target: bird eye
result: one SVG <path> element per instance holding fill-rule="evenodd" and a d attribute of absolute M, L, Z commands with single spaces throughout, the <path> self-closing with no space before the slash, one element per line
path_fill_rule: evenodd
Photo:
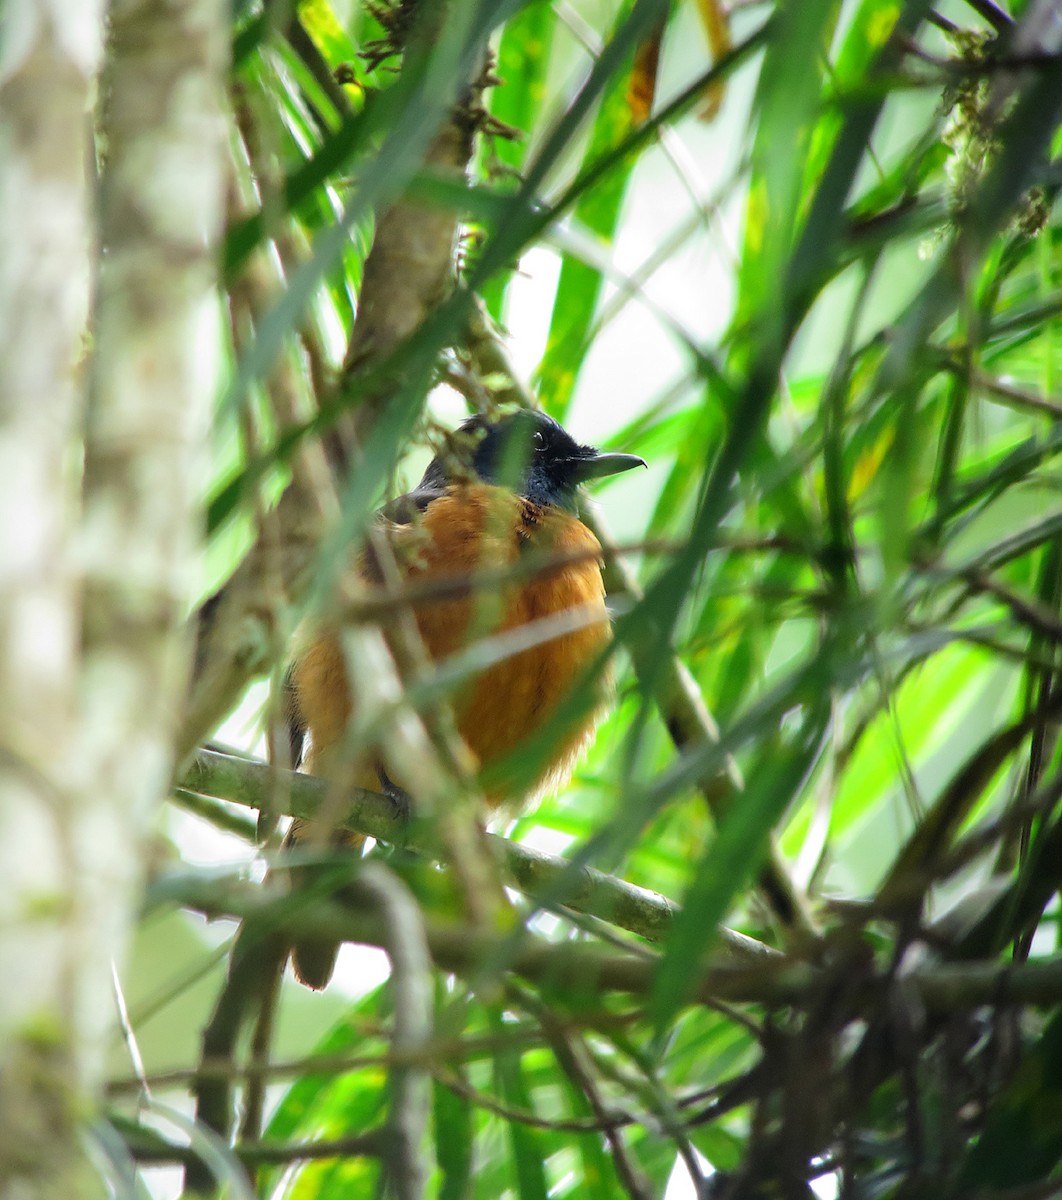
<path fill-rule="evenodd" d="M 532 439 L 534 448 L 539 451 L 546 449 L 547 441 L 545 435 L 540 431 L 535 431 Z"/>

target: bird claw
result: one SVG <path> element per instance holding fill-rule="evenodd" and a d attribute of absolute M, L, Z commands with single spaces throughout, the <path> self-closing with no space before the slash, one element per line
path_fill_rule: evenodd
<path fill-rule="evenodd" d="M 389 798 L 393 806 L 396 819 L 407 822 L 412 813 L 412 800 L 408 792 L 394 783 L 389 777 L 383 766 L 377 766 L 377 773 L 382 792 Z"/>

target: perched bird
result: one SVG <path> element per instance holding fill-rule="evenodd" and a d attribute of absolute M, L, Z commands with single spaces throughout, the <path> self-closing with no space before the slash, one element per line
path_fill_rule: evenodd
<path fill-rule="evenodd" d="M 578 485 L 647 464 L 635 455 L 603 452 L 577 443 L 553 418 L 527 410 L 497 419 L 477 416 L 463 422 L 449 450 L 433 459 L 416 489 L 384 508 L 369 546 L 354 565 L 363 583 L 379 587 L 388 576 L 378 550 L 381 537 L 389 551 L 390 580 L 424 590 L 422 584 L 473 582 L 477 572 L 491 571 L 504 580 L 488 589 L 438 587 L 439 595 L 416 601 L 411 608 L 426 654 L 437 663 L 464 649 L 476 637 L 505 634 L 528 624 L 569 613 L 572 623 L 555 637 L 497 661 L 466 681 L 452 699 L 458 733 L 481 767 L 503 762 L 530 735 L 542 728 L 605 647 L 611 635 L 601 572 L 600 543 L 576 515 Z M 349 763 L 345 756 L 344 736 L 357 704 L 357 680 L 348 677 L 338 625 L 316 625 L 298 636 L 288 680 L 289 720 L 296 765 L 309 735 L 304 769 L 342 784 L 397 793 L 379 761 Z M 581 716 L 564 732 L 535 780 L 523 782 L 523 796 L 507 796 L 504 783 L 485 797 L 492 807 L 563 782 L 592 734 L 599 710 Z M 337 947 L 307 942 L 291 951 L 296 976 L 308 986 L 322 989 L 331 977 Z M 288 846 L 314 835 L 311 823 L 296 821 L 288 837 Z M 338 832 L 332 842 L 356 847 L 364 839 Z"/>

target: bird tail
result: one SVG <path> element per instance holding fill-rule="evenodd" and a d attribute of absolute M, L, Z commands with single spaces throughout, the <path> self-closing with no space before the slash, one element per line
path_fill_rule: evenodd
<path fill-rule="evenodd" d="M 295 978 L 305 986 L 314 990 L 323 990 L 331 980 L 340 944 L 330 938 L 300 937 L 291 946 L 290 955 Z M 312 892 L 323 894 L 328 868 L 315 865 L 292 867 L 289 872 L 293 888 L 305 893 Z M 312 823 L 295 819 L 285 838 L 283 848 L 287 852 L 300 845 L 312 844 Z M 359 851 L 366 840 L 363 835 L 341 830 L 333 832 L 327 845 L 352 853 Z"/>
<path fill-rule="evenodd" d="M 299 983 L 313 990 L 323 990 L 330 981 L 333 974 L 340 945 L 305 941 L 294 943 L 291 949 L 291 962 L 294 974 Z"/>

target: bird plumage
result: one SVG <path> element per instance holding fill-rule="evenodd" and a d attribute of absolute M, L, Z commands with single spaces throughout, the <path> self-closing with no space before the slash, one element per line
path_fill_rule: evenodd
<path fill-rule="evenodd" d="M 575 442 L 557 423 L 539 413 L 522 412 L 493 423 L 479 416 L 464 423 L 452 448 L 433 459 L 417 488 L 382 511 L 371 547 L 360 554 L 354 568 L 363 584 L 379 587 L 384 583 L 380 541 L 404 585 L 439 584 L 438 596 L 424 598 L 411 605 L 417 631 L 430 660 L 441 663 L 483 635 L 506 635 L 544 621 L 558 627 L 554 636 L 501 658 L 467 680 L 452 698 L 457 731 L 481 766 L 501 765 L 554 715 L 601 654 L 610 638 L 598 541 L 575 514 L 577 487 L 584 480 L 645 464 L 631 455 L 606 455 Z M 290 677 L 292 723 L 305 729 L 310 740 L 305 769 L 341 784 L 378 790 L 384 777 L 380 762 L 345 762 L 344 737 L 357 705 L 357 686 L 347 673 L 339 626 L 324 624 L 300 633 Z M 495 779 L 485 799 L 492 807 L 564 782 L 593 732 L 599 709 L 581 712 L 558 737 L 547 760 L 532 780 Z M 309 944 L 292 951 L 297 976 L 311 987 L 323 987 L 331 975 L 335 949 Z M 487 570 L 504 581 L 488 589 L 461 586 Z M 288 841 L 298 841 L 311 831 L 307 823 L 295 823 Z M 355 846 L 360 839 L 341 833 L 334 840 Z"/>

